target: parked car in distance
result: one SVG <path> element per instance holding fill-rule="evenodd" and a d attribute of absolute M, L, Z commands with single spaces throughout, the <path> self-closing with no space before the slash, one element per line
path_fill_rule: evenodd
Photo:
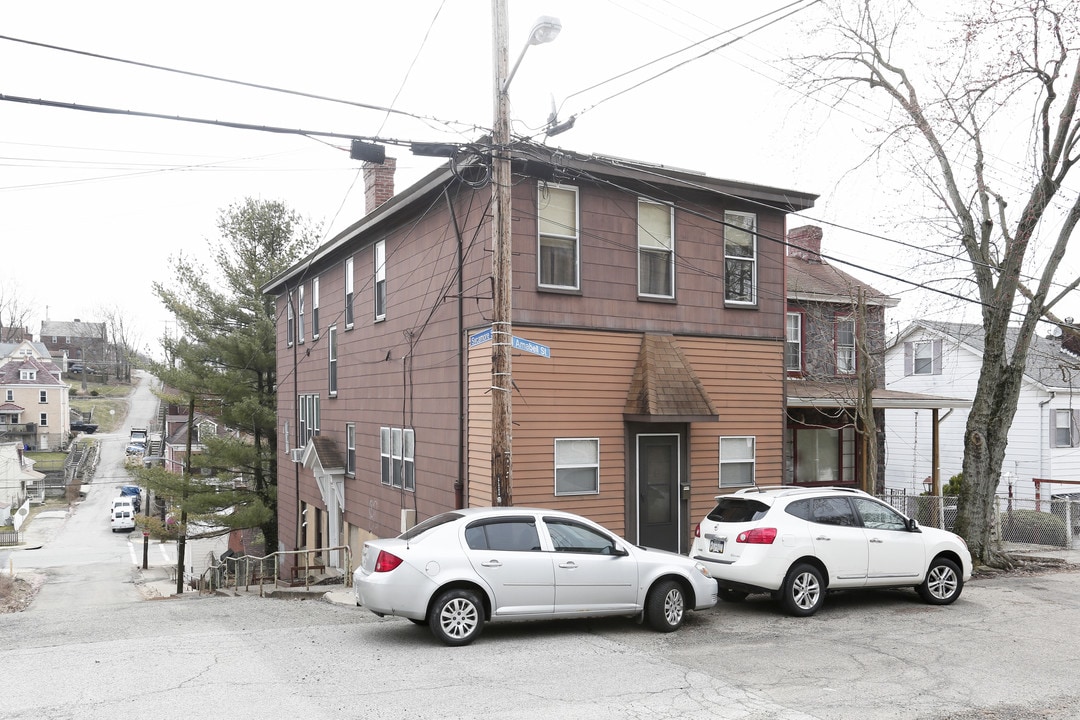
<path fill-rule="evenodd" d="M 145 450 L 145 446 L 140 444 L 129 444 L 126 448 L 126 454 L 134 456 L 135 455 L 140 455 L 144 454 Z"/>
<path fill-rule="evenodd" d="M 137 513 L 141 511 L 141 489 L 135 485 L 122 485 L 120 488 L 120 497 L 130 499 L 133 504 L 135 512 Z"/>
<path fill-rule="evenodd" d="M 953 533 L 930 527 L 922 527 L 885 503 L 864 492 L 848 488 L 827 487 L 815 488 L 785 486 L 769 488 L 749 488 L 718 498 L 716 507 L 697 526 L 689 557 L 705 565 L 717 581 L 721 599 L 738 601 L 753 593 L 771 593 L 792 616 L 809 616 L 821 608 L 828 590 L 912 587 L 929 604 L 944 605 L 956 601 L 972 571 L 972 560 L 965 542 Z"/>
<path fill-rule="evenodd" d="M 429 626 L 436 638 L 450 646 L 466 645 L 476 639 L 486 622 L 606 616 L 638 616 L 662 633 L 679 629 L 688 610 L 703 610 L 716 605 L 717 585 L 702 565 L 680 555 L 635 546 L 588 519 L 562 511 L 535 508 L 497 507 L 463 509 L 435 515 L 395 538 L 365 541 L 353 582 L 357 602 L 380 616 L 395 615 Z"/>
<path fill-rule="evenodd" d="M 111 521 L 111 527 L 113 533 L 125 530 L 130 531 L 135 528 L 135 512 L 130 504 L 114 506 Z"/>
<path fill-rule="evenodd" d="M 113 499 L 113 500 L 110 506 L 110 517 L 113 517 L 115 512 L 118 508 L 125 507 L 129 508 L 133 514 L 136 512 L 132 498 L 128 496 L 121 495 Z"/>
<path fill-rule="evenodd" d="M 70 423 L 70 430 L 73 432 L 83 432 L 88 434 L 92 434 L 100 427 L 96 424 L 79 421 Z"/>

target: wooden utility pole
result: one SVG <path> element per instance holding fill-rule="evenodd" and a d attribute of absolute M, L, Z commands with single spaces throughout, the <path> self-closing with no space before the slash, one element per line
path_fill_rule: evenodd
<path fill-rule="evenodd" d="M 186 548 L 186 526 L 187 516 L 185 507 L 188 490 L 191 480 L 192 442 L 192 438 L 195 409 L 195 397 L 193 393 L 189 397 L 187 432 L 185 455 L 183 488 L 181 495 L 181 512 L 178 541 L 177 579 L 176 594 L 182 594 L 184 590 L 184 571 Z"/>
<path fill-rule="evenodd" d="M 509 105 L 506 84 L 509 64 L 507 0 L 492 0 L 493 19 L 494 117 L 492 140 L 492 218 L 493 248 L 492 378 L 491 389 L 492 414 L 491 437 L 492 451 L 491 460 L 492 504 L 498 506 L 512 506 L 512 384 L 511 380 L 512 310 L 511 294 L 512 290 L 511 181 Z"/>

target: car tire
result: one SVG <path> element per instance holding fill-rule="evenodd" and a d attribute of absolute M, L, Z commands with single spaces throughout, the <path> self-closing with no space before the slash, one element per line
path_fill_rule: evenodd
<path fill-rule="evenodd" d="M 786 612 L 793 616 L 804 617 L 814 614 L 823 604 L 825 597 L 825 588 L 822 574 L 815 566 L 805 563 L 800 563 L 792 568 L 789 572 L 780 591 L 781 602 Z"/>
<path fill-rule="evenodd" d="M 953 561 L 946 558 L 935 558 L 928 569 L 925 580 L 916 589 L 921 598 L 927 603 L 937 605 L 947 605 L 955 601 L 961 594 L 963 587 L 963 577 L 959 568 Z"/>
<path fill-rule="evenodd" d="M 749 593 L 728 588 L 722 588 L 718 590 L 718 598 L 722 601 L 730 603 L 736 603 L 743 602 L 748 597 Z"/>
<path fill-rule="evenodd" d="M 435 637 L 445 644 L 451 646 L 463 646 L 469 644 L 480 635 L 484 622 L 484 610 L 482 602 L 475 591 L 463 588 L 457 588 L 443 592 L 437 597 L 430 610 L 428 624 Z"/>
<path fill-rule="evenodd" d="M 682 585 L 674 580 L 665 580 L 658 583 L 651 588 L 646 599 L 645 614 L 649 624 L 654 630 L 661 632 L 671 632 L 677 630 L 683 623 L 686 613 L 686 596 Z"/>

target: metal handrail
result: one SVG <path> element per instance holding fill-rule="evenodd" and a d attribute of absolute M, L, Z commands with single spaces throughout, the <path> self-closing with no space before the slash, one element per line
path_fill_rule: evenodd
<path fill-rule="evenodd" d="M 227 579 L 232 576 L 234 590 L 239 590 L 241 576 L 244 580 L 244 590 L 249 592 L 254 574 L 250 571 L 252 565 L 257 564 L 265 567 L 270 560 L 273 568 L 273 586 L 277 586 L 279 578 L 280 557 L 291 555 L 304 555 L 304 564 L 296 566 L 304 571 L 305 589 L 311 588 L 311 568 L 323 566 L 311 564 L 311 555 L 327 552 L 344 551 L 345 555 L 344 574 L 344 587 L 352 587 L 352 572 L 351 549 L 347 546 L 309 549 L 290 551 L 279 551 L 260 557 L 249 555 L 234 557 L 227 557 L 222 561 L 215 561 L 201 573 L 198 588 L 200 595 L 203 591 L 214 592 L 217 588 L 218 576 L 222 575 L 220 587 L 225 588 L 229 586 Z M 264 597 L 265 574 L 260 572 L 258 576 L 259 594 Z M 233 568 L 230 574 L 230 564 Z"/>

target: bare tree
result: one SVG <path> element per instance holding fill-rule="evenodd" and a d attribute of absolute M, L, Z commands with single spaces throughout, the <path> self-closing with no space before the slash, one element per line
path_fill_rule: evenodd
<path fill-rule="evenodd" d="M 35 303 L 16 282 L 9 279 L 0 281 L 0 342 L 15 342 L 30 338 L 26 334 Z"/>
<path fill-rule="evenodd" d="M 98 314 L 105 322 L 108 335 L 109 352 L 112 356 L 113 374 L 118 379 L 130 380 L 132 365 L 136 359 L 140 336 L 135 328 L 134 324 L 124 309 L 115 305 L 99 307 Z"/>
<path fill-rule="evenodd" d="M 1080 283 L 1080 279 L 1054 280 L 1080 216 L 1080 197 L 1062 186 L 1078 158 L 1080 73 L 1077 2 L 971 0 L 953 24 L 919 25 L 919 4 L 835 0 L 828 27 L 834 34 L 828 52 L 797 61 L 806 72 L 801 78 L 820 92 L 849 92 L 864 88 L 888 100 L 893 125 L 880 128 L 885 135 L 876 151 L 907 153 L 912 175 L 924 183 L 939 206 L 925 209 L 927 235 L 940 231 L 962 258 L 982 316 L 984 348 L 980 377 L 965 431 L 964 478 L 955 526 L 979 562 L 1000 565 L 1008 562 L 992 545 L 993 503 L 1031 341 L 1038 321 Z M 951 26 L 957 31 L 940 56 L 926 62 L 903 56 L 904 41 L 912 42 L 925 59 L 931 51 L 925 39 Z M 1033 122 L 1031 134 L 1016 139 L 1016 125 Z M 1020 321 L 1011 346 L 1006 331 L 1014 317 Z"/>

